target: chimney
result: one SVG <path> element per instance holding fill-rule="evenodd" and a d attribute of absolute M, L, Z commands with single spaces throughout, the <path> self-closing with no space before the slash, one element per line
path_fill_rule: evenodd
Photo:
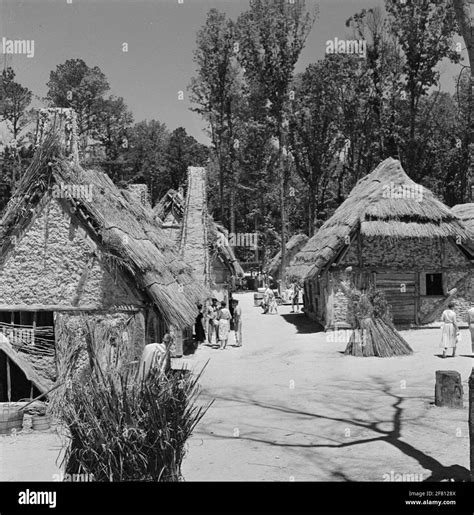
<path fill-rule="evenodd" d="M 70 108 L 47 108 L 39 110 L 35 142 L 35 146 L 41 145 L 49 132 L 56 131 L 59 137 L 60 147 L 62 152 L 73 160 L 77 164 L 79 160 L 76 115 L 75 111 Z"/>

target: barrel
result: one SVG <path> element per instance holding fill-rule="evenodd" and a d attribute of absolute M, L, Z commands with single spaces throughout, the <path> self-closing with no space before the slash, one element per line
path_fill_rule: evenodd
<path fill-rule="evenodd" d="M 24 413 L 16 407 L 10 406 L 4 406 L 0 408 L 0 434 L 10 434 L 12 430 L 18 431 L 22 429 L 23 423 Z"/>
<path fill-rule="evenodd" d="M 35 430 L 41 431 L 48 430 L 50 427 L 50 416 L 48 415 L 33 415 L 32 418 L 32 429 Z"/>
<path fill-rule="evenodd" d="M 263 293 L 255 293 L 254 296 L 254 306 L 258 307 L 259 306 L 260 306 L 264 296 Z"/>

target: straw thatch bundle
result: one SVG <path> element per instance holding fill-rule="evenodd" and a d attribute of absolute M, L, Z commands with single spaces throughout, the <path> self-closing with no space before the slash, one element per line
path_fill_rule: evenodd
<path fill-rule="evenodd" d="M 193 324 L 197 312 L 196 302 L 208 296 L 208 292 L 194 279 L 191 267 L 177 255 L 175 245 L 154 218 L 152 211 L 133 199 L 132 193 L 119 190 L 104 172 L 97 170 L 86 170 L 61 156 L 57 133 L 53 131 L 43 142 L 37 151 L 30 166 L 22 178 L 17 190 L 8 204 L 2 219 L 0 229 L 1 248 L 0 256 L 5 256 L 11 245 L 11 235 L 19 235 L 27 228 L 34 217 L 49 199 L 48 191 L 56 184 L 92 187 L 92 199 L 86 196 L 58 199 L 72 218 L 82 225 L 99 247 L 104 257 L 119 267 L 123 273 L 128 274 L 132 283 L 137 284 L 139 292 L 158 309 L 166 322 L 179 328 L 184 328 Z"/>
<path fill-rule="evenodd" d="M 372 287 L 368 291 L 363 293 L 346 282 L 342 282 L 341 287 L 349 301 L 349 315 L 354 328 L 344 354 L 362 357 L 389 357 L 413 354 L 409 345 L 396 330 L 391 320 L 390 309 L 383 292 Z"/>
<path fill-rule="evenodd" d="M 408 177 L 398 160 L 387 158 L 374 171 L 359 181 L 349 196 L 296 256 L 288 269 L 287 273 L 304 279 L 308 279 L 318 273 L 327 263 L 331 261 L 357 231 L 367 237 L 382 237 L 394 239 L 411 238 L 440 238 L 453 237 L 465 243 L 469 240 L 469 232 L 459 218 L 427 189 L 417 184 Z"/>

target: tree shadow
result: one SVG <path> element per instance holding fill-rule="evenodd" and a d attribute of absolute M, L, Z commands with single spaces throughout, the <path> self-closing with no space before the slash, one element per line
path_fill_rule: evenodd
<path fill-rule="evenodd" d="M 235 402 L 239 402 L 258 407 L 300 417 L 343 423 L 348 426 L 355 426 L 375 434 L 371 437 L 342 442 L 326 437 L 326 439 L 336 443 L 290 443 L 278 442 L 254 436 L 240 435 L 240 439 L 267 444 L 271 446 L 300 449 L 322 449 L 326 448 L 341 449 L 376 442 L 383 442 L 395 448 L 407 456 L 417 461 L 422 468 L 430 471 L 430 475 L 422 481 L 428 482 L 450 481 L 467 482 L 471 481 L 469 470 L 461 465 L 444 466 L 441 462 L 409 443 L 401 439 L 402 433 L 403 407 L 404 397 L 391 392 L 389 387 L 382 378 L 376 380 L 380 387 L 377 391 L 392 399 L 391 405 L 393 412 L 389 420 L 368 421 L 358 417 L 332 416 L 319 414 L 251 399 L 241 399 L 237 397 L 217 396 L 212 397 Z M 335 478 L 350 481 L 340 469 L 329 473 Z M 233 436 L 213 434 L 220 438 L 233 440 Z M 391 428 L 387 430 L 379 427 L 387 423 L 391 424 Z M 360 390 L 366 392 L 371 390 L 363 386 Z M 420 416 L 409 420 L 419 420 Z M 371 410 L 365 410 L 370 414 Z M 421 420 L 420 425 L 424 425 Z"/>
<path fill-rule="evenodd" d="M 317 322 L 312 320 L 306 316 L 302 313 L 290 313 L 288 314 L 282 314 L 281 317 L 287 322 L 295 326 L 297 330 L 298 334 L 312 334 L 322 332 L 324 332 L 324 327 Z"/>

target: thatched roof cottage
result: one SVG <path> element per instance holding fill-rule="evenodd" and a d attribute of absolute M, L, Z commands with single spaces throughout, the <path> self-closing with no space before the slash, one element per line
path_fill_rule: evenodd
<path fill-rule="evenodd" d="M 293 259 L 298 253 L 304 247 L 308 241 L 308 236 L 304 234 L 295 234 L 290 238 L 286 244 L 286 262 L 290 264 Z M 281 249 L 271 260 L 265 270 L 275 280 L 279 279 L 280 275 L 281 259 Z"/>
<path fill-rule="evenodd" d="M 454 288 L 458 290 L 455 300 L 462 313 L 473 299 L 474 293 L 473 257 L 469 249 L 469 233 L 463 222 L 428 190 L 412 181 L 404 171 L 399 161 L 389 158 L 384 161 L 371 173 L 359 181 L 349 196 L 296 256 L 288 270 L 288 275 L 296 275 L 304 281 L 305 312 L 324 325 L 326 329 L 348 326 L 347 299 L 339 286 L 342 280 L 350 278 L 359 289 L 366 289 L 371 283 L 384 292 L 391 306 L 394 322 L 401 324 L 422 324 L 434 321 L 445 305 L 448 292 Z"/>
<path fill-rule="evenodd" d="M 185 261 L 191 264 L 194 270 L 194 276 L 212 291 L 213 296 L 219 299 L 227 298 L 230 286 L 237 277 L 243 276 L 244 273 L 228 241 L 228 234 L 225 228 L 213 220 L 212 216 L 208 213 L 206 187 L 206 169 L 199 167 L 189 167 L 188 171 L 185 198 L 181 192 L 169 190 L 154 208 L 155 215 L 162 223 L 163 229 L 167 230 L 178 246 L 179 250 Z"/>
<path fill-rule="evenodd" d="M 10 349 L 0 349 L 0 400 L 6 400 L 7 388 L 11 388 L 11 400 L 30 396 L 31 381 L 38 391 L 49 388 L 65 371 L 75 353 L 82 364 L 88 359 L 85 350 L 87 328 L 108 334 L 114 346 L 103 350 L 110 359 L 120 350 L 126 362 L 138 359 L 145 344 L 162 340 L 163 335 L 173 329 L 178 339 L 182 331 L 193 325 L 197 312 L 196 303 L 209 294 L 192 276 L 192 270 L 176 252 L 174 243 L 154 219 L 153 212 L 134 200 L 132 193 L 119 190 L 102 171 L 81 169 L 73 155 L 68 159 L 61 154 L 65 147 L 59 148 L 57 134 L 53 131 L 42 143 L 7 207 L 0 222 L 0 328 L 10 340 Z"/>

